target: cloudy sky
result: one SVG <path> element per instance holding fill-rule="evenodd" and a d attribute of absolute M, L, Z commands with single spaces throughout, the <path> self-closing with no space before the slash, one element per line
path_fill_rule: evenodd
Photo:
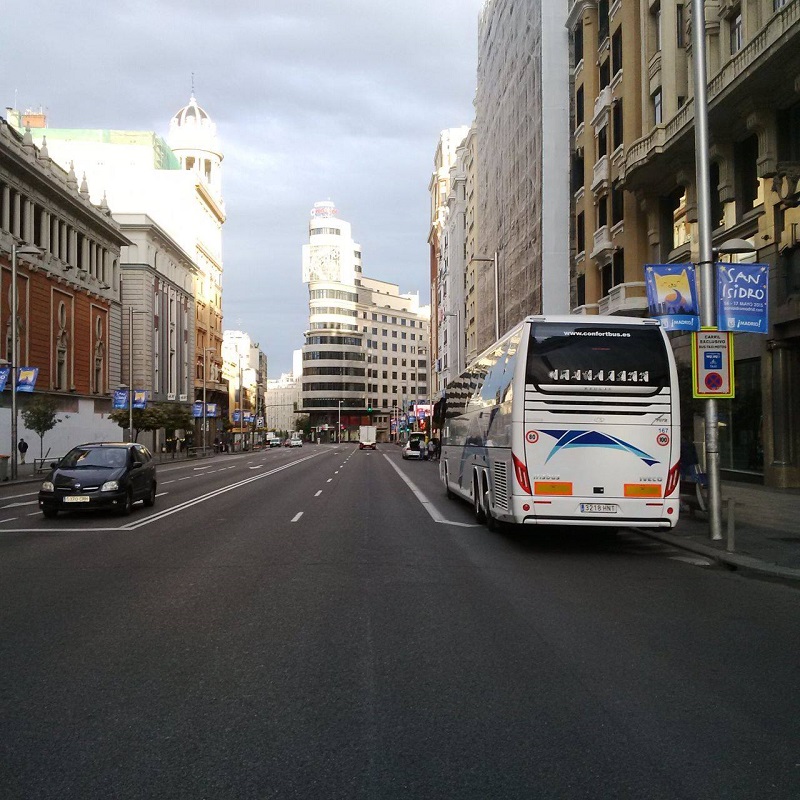
<path fill-rule="evenodd" d="M 307 239 L 309 213 L 314 201 L 332 199 L 362 245 L 365 274 L 400 284 L 401 291 L 419 291 L 428 302 L 428 187 L 439 131 L 471 122 L 477 58 L 477 19 L 484 0 L 232 0 L 117 0 L 109 4 L 84 0 L 4 0 L 3 66 L 0 76 L 3 105 L 46 110 L 49 126 L 154 130 L 166 137 L 170 117 L 189 100 L 193 72 L 196 98 L 217 124 L 224 152 L 223 185 L 228 218 L 224 228 L 224 326 L 248 331 L 269 357 L 270 378 L 291 369 L 291 351 L 300 347 L 307 320 L 307 290 L 301 282 L 301 247 Z"/>

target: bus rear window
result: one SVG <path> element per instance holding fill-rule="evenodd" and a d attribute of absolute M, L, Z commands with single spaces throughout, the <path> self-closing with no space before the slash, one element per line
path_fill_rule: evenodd
<path fill-rule="evenodd" d="M 669 363 L 661 330 L 653 326 L 627 326 L 608 324 L 583 324 L 547 322 L 533 322 L 531 328 L 525 381 L 538 387 L 607 386 L 660 388 L 669 385 Z"/>

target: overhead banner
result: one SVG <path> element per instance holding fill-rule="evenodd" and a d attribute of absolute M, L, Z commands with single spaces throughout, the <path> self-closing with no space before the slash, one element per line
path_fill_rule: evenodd
<path fill-rule="evenodd" d="M 203 418 L 203 405 L 202 401 L 195 401 L 193 405 L 193 418 Z"/>
<path fill-rule="evenodd" d="M 128 393 L 127 389 L 118 389 L 114 391 L 112 406 L 115 409 L 124 409 L 128 407 Z"/>
<path fill-rule="evenodd" d="M 220 411 L 218 407 L 218 404 L 214 403 L 207 403 L 206 408 L 206 417 L 215 417 L 219 416 Z"/>
<path fill-rule="evenodd" d="M 717 326 L 720 331 L 740 332 L 768 334 L 768 264 L 740 264 L 718 263 L 717 268 Z"/>
<path fill-rule="evenodd" d="M 138 409 L 142 410 L 146 408 L 147 394 L 147 390 L 134 390 L 133 395 L 133 402 L 132 406 L 134 409 Z"/>
<path fill-rule="evenodd" d="M 645 283 L 650 316 L 659 319 L 665 330 L 700 330 L 699 309 L 695 266 L 691 264 L 645 264 Z"/>
<path fill-rule="evenodd" d="M 4 366 L 0 368 L 0 391 L 4 391 L 7 383 L 10 372 L 10 366 Z"/>
<path fill-rule="evenodd" d="M 39 368 L 33 367 L 20 367 L 17 372 L 17 392 L 24 392 L 33 393 L 38 375 Z"/>

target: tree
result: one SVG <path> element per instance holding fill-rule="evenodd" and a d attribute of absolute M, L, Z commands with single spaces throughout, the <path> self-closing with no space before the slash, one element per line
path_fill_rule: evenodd
<path fill-rule="evenodd" d="M 163 416 L 157 408 L 158 404 L 152 404 L 144 409 L 133 409 L 132 414 L 132 421 L 134 433 L 133 441 L 138 441 L 138 436 L 141 431 L 152 431 L 160 429 L 163 425 Z M 109 419 L 118 424 L 121 428 L 126 429 L 129 425 L 129 409 L 114 409 L 109 415 Z"/>
<path fill-rule="evenodd" d="M 53 398 L 43 395 L 37 395 L 21 412 L 24 423 L 27 429 L 34 431 L 40 437 L 40 458 L 43 458 L 43 436 L 55 427 L 61 420 L 56 417 L 58 409 L 57 403 Z"/>

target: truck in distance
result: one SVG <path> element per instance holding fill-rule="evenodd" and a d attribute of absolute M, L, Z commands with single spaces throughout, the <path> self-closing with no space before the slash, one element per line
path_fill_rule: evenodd
<path fill-rule="evenodd" d="M 359 431 L 359 449 L 369 449 L 376 450 L 377 448 L 376 440 L 377 434 L 376 426 L 365 426 L 361 425 Z"/>

